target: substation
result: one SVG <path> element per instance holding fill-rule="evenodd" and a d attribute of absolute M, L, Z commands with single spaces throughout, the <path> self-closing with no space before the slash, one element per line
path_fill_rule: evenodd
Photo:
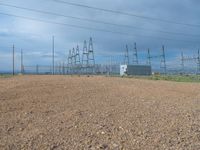
<path fill-rule="evenodd" d="M 149 47 L 146 52 L 146 63 L 141 63 L 138 58 L 139 56 L 136 42 L 131 50 L 128 45 L 125 46 L 125 50 L 121 51 L 125 54 L 120 57 L 124 59 L 115 63 L 110 62 L 104 63 L 96 63 L 95 58 L 95 50 L 92 37 L 90 37 L 88 41 L 84 40 L 82 47 L 77 45 L 69 50 L 67 55 L 64 61 L 55 62 L 55 55 L 54 40 L 53 36 L 52 57 L 52 63 L 47 66 L 37 64 L 35 65 L 26 65 L 24 62 L 25 57 L 23 52 L 21 49 L 20 63 L 21 61 L 21 67 L 20 71 L 15 68 L 16 64 L 15 63 L 16 59 L 15 52 L 15 47 L 13 44 L 12 51 L 12 74 L 20 73 L 23 74 L 28 74 L 61 75 L 119 75 L 124 76 L 128 75 L 139 76 L 148 76 L 154 74 L 183 74 L 181 75 L 188 74 L 200 74 L 200 50 L 192 57 L 184 55 L 183 51 L 180 56 L 180 63 L 176 66 L 180 66 L 173 70 L 167 67 L 167 63 L 165 49 L 164 44 L 161 48 L 160 52 L 156 55 L 152 55 Z M 186 64 L 189 62 L 194 64 L 192 65 L 197 67 L 195 70 L 191 71 L 186 68 Z M 157 70 L 155 70 L 153 64 L 155 62 L 160 64 Z"/>

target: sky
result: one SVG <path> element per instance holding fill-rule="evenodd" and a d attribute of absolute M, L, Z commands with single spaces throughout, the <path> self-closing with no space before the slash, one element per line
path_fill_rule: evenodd
<path fill-rule="evenodd" d="M 83 0 L 0 0 L 0 70 L 8 71 L 12 69 L 12 45 L 14 44 L 16 53 L 15 58 L 16 64 L 16 68 L 20 70 L 20 51 L 23 50 L 24 54 L 24 66 L 41 65 L 51 65 L 52 36 L 55 36 L 55 40 L 56 64 L 67 61 L 68 51 L 79 44 L 80 52 L 82 52 L 83 42 L 91 37 L 93 38 L 94 48 L 96 63 L 100 63 L 104 64 L 112 61 L 112 63 L 123 63 L 126 44 L 129 48 L 130 62 L 132 58 L 132 53 L 135 41 L 137 43 L 138 55 L 140 64 L 146 64 L 147 49 L 150 48 L 152 56 L 157 56 L 161 54 L 161 46 L 165 45 L 166 60 L 168 68 L 180 67 L 181 62 L 180 59 L 181 51 L 183 51 L 185 56 L 192 57 L 197 54 L 197 51 L 200 46 L 200 0 L 172 0 L 174 1 L 159 0 Z M 113 13 L 79 6 L 70 5 L 66 3 L 61 3 L 64 1 L 109 10 L 118 11 L 123 13 Z M 53 15 L 30 11 L 8 6 L 4 4 L 14 6 L 60 14 L 61 15 Z M 109 23 L 105 24 L 74 19 L 62 16 L 69 16 Z M 158 64 L 160 59 L 152 59 L 154 65 Z M 189 66 L 195 67 L 196 62 L 188 62 Z M 124 12 L 132 15 L 123 15 Z M 78 25 L 85 28 L 77 28 Z M 135 16 L 142 16 L 142 18 Z"/>

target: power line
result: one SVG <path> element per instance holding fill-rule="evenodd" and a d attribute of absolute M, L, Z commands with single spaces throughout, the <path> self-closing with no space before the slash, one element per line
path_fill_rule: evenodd
<path fill-rule="evenodd" d="M 82 18 L 73 16 L 65 15 L 52 12 L 40 10 L 37 9 L 27 8 L 19 6 L 13 5 L 2 3 L 0 3 L 0 5 L 4 6 L 9 7 L 20 9 L 21 9 L 33 12 L 45 14 L 57 16 L 68 18 L 69 18 L 77 20 L 85 21 L 95 23 L 109 25 L 128 28 L 132 29 L 145 30 L 146 30 L 154 32 L 158 32 L 167 34 L 171 34 L 187 36 L 192 36 L 199 37 L 200 35 L 193 34 L 189 34 L 177 32 L 164 31 L 160 30 L 149 29 L 141 27 L 134 26 L 121 24 L 117 24 L 103 21 L 95 20 L 86 18 Z"/>
<path fill-rule="evenodd" d="M 58 25 L 67 26 L 69 27 L 82 29 L 91 30 L 95 31 L 104 32 L 116 34 L 125 35 L 134 37 L 138 37 L 149 38 L 159 39 L 171 41 L 179 41 L 184 42 L 195 43 L 193 42 L 197 43 L 199 41 L 195 41 L 181 40 L 168 38 L 158 37 L 151 36 L 131 34 L 122 32 L 108 30 L 104 29 L 96 28 L 88 27 L 79 25 L 75 25 L 71 24 L 63 23 L 51 21 L 40 19 L 38 19 L 30 17 L 22 16 L 11 14 L 0 12 L 1 15 L 3 15 L 15 17 L 23 19 L 28 20 L 36 21 L 50 24 L 54 24 Z"/>
<path fill-rule="evenodd" d="M 107 12 L 111 13 L 124 15 L 134 17 L 140 18 L 142 19 L 155 21 L 168 23 L 173 24 L 188 26 L 193 27 L 198 27 L 199 29 L 200 25 L 200 24 L 189 24 L 185 23 L 177 22 L 170 20 L 168 20 L 157 18 L 145 16 L 133 14 L 125 12 L 119 11 L 108 9 L 96 7 L 91 6 L 87 5 L 80 4 L 76 3 L 69 2 L 61 0 L 52 0 L 58 3 L 60 3 L 68 5 L 81 7 L 95 10 Z"/>

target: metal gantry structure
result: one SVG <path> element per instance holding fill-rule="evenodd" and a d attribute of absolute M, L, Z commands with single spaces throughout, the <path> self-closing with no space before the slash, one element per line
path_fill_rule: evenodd
<path fill-rule="evenodd" d="M 163 72 L 161 73 L 166 74 L 167 73 L 166 58 L 165 52 L 165 48 L 163 44 L 161 51 L 161 53 L 162 54 L 158 55 L 151 56 L 150 49 L 147 50 L 147 65 L 152 65 L 152 59 L 160 59 L 160 68 Z"/>
<path fill-rule="evenodd" d="M 94 50 L 92 37 L 91 39 L 90 37 L 88 47 L 87 45 L 87 41 L 85 40 L 83 45 L 82 60 L 81 59 L 80 50 L 78 44 L 76 48 L 77 49 L 73 48 L 72 51 L 70 49 L 68 56 L 68 65 L 67 67 L 68 71 L 66 72 L 73 74 L 91 74 L 95 73 L 95 63 Z"/>
<path fill-rule="evenodd" d="M 138 65 L 139 64 L 138 59 L 138 57 L 137 46 L 135 42 L 134 45 L 133 51 L 132 64 L 135 64 L 133 65 Z M 124 60 L 124 64 L 129 65 L 131 64 L 130 62 L 129 51 L 128 45 L 126 45 L 125 54 Z"/>
<path fill-rule="evenodd" d="M 83 44 L 83 49 L 80 49 L 79 45 L 76 46 L 76 48 L 71 48 L 73 49 L 69 50 L 67 60 L 66 59 L 62 61 L 57 62 L 55 66 L 55 71 L 54 68 L 54 62 L 52 62 L 53 64 L 49 66 L 33 65 L 35 66 L 25 66 L 24 63 L 23 58 L 24 60 L 24 54 L 22 48 L 21 51 L 21 74 L 25 74 L 26 73 L 30 74 L 31 73 L 30 69 L 32 68 L 33 72 L 37 74 L 44 74 L 42 73 L 49 74 L 84 74 L 103 74 L 107 73 L 112 74 L 115 66 L 118 66 L 118 69 L 120 63 L 116 64 L 113 64 L 113 60 L 109 55 L 109 62 L 106 63 L 108 64 L 95 64 L 94 49 L 93 40 L 91 37 L 87 43 L 86 39 Z M 198 52 L 193 56 L 186 56 L 182 51 L 181 54 L 181 63 L 177 65 L 181 65 L 181 70 L 180 67 L 175 70 L 170 70 L 170 66 L 167 71 L 166 61 L 165 46 L 164 48 L 164 44 L 161 49 L 161 53 L 157 55 L 151 55 L 151 53 L 150 49 L 147 49 L 147 59 L 146 64 L 152 66 L 153 59 L 158 59 L 160 63 L 159 67 L 158 65 L 155 71 L 160 67 L 160 69 L 158 72 L 165 74 L 170 73 L 173 71 L 176 73 L 183 74 L 187 73 L 190 74 L 200 74 L 200 51 L 198 48 Z M 129 65 L 140 65 L 138 61 L 138 51 L 136 43 L 134 43 L 134 46 L 133 51 L 129 51 L 129 48 L 126 44 L 125 51 L 124 64 Z M 18 71 L 15 72 L 15 49 L 19 49 L 13 45 L 12 48 L 12 73 L 13 75 Z M 190 67 L 195 65 L 191 65 L 187 68 L 187 62 L 191 62 L 196 64 L 195 67 L 195 72 L 194 69 Z M 52 54 L 54 60 L 54 37 L 53 40 L 53 48 Z M 131 52 L 133 56 L 131 60 L 129 54 Z M 17 50 L 16 51 L 16 55 L 18 55 Z M 120 55 L 120 60 L 122 60 L 121 57 Z"/>
<path fill-rule="evenodd" d="M 161 51 L 161 54 L 159 55 L 151 56 L 150 51 L 150 49 L 147 50 L 147 60 L 146 64 L 151 66 L 152 64 L 152 59 L 160 59 L 160 68 L 163 72 L 161 73 L 165 74 L 167 73 L 166 58 L 165 52 L 165 48 L 163 44 Z M 133 65 L 139 65 L 138 56 L 137 45 L 138 44 L 134 43 L 133 56 Z M 129 52 L 128 45 L 126 45 L 124 60 L 124 64 L 126 65 L 130 65 L 129 58 Z"/>
<path fill-rule="evenodd" d="M 200 50 L 198 49 L 197 55 L 192 57 L 190 56 L 184 56 L 183 52 L 181 52 L 181 61 L 182 73 L 185 73 L 185 62 L 195 62 L 197 66 L 196 69 L 197 67 L 196 72 L 196 74 L 200 74 Z"/>

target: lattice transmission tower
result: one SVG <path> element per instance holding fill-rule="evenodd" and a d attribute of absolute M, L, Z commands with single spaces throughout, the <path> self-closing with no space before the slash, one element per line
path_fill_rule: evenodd
<path fill-rule="evenodd" d="M 71 50 L 69 50 L 68 59 L 68 64 L 69 66 L 72 65 L 72 54 Z"/>
<path fill-rule="evenodd" d="M 77 47 L 75 51 L 75 66 L 74 67 L 75 73 L 80 73 L 81 66 L 79 65 L 81 64 L 80 59 L 79 47 L 77 44 Z"/>
<path fill-rule="evenodd" d="M 151 67 L 151 62 L 150 49 L 148 49 L 147 52 L 147 65 L 150 65 Z"/>
<path fill-rule="evenodd" d="M 76 63 L 76 51 L 74 47 L 72 50 L 72 61 L 73 67 Z"/>
<path fill-rule="evenodd" d="M 165 52 L 165 48 L 163 44 L 162 48 L 162 52 L 160 58 L 161 59 L 160 62 L 160 68 L 163 69 L 165 75 L 167 72 L 166 67 L 167 69 L 166 65 L 166 61 Z"/>
<path fill-rule="evenodd" d="M 68 59 L 68 73 L 71 73 L 72 61 L 72 52 L 73 51 L 69 50 Z"/>
<path fill-rule="evenodd" d="M 87 73 L 88 63 L 88 53 L 87 42 L 85 39 L 83 47 L 82 60 L 82 65 L 83 73 Z"/>
<path fill-rule="evenodd" d="M 125 54 L 124 63 L 125 65 L 129 65 L 129 54 L 128 45 L 126 45 Z"/>
<path fill-rule="evenodd" d="M 80 59 L 79 46 L 77 45 L 75 57 L 75 64 L 79 65 L 80 63 Z"/>
<path fill-rule="evenodd" d="M 91 68 L 92 73 L 94 73 L 95 63 L 94 52 L 93 41 L 91 37 L 89 41 L 88 54 L 88 62 L 89 68 Z"/>
<path fill-rule="evenodd" d="M 138 57 L 137 48 L 137 44 L 135 42 L 134 44 L 133 57 L 133 64 L 136 64 L 137 66 L 138 62 Z"/>

